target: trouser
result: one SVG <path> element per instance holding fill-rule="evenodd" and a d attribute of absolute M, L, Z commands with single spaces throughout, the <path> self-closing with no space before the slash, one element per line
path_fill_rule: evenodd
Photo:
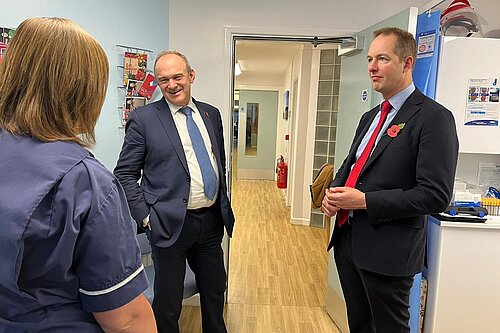
<path fill-rule="evenodd" d="M 202 328 L 205 333 L 227 333 L 223 317 L 224 295 L 226 288 L 226 274 L 223 261 L 223 252 L 221 246 L 223 234 L 223 225 L 220 215 L 216 209 L 211 208 L 199 211 L 188 211 L 185 219 L 183 228 L 177 241 L 171 246 L 167 248 L 152 246 L 152 254 L 155 271 L 154 294 L 153 308 L 159 333 L 179 333 L 178 322 L 182 308 L 184 281 L 187 260 L 195 276 L 200 298 L 202 317 Z"/>
<path fill-rule="evenodd" d="M 409 323 L 409 300 L 410 290 L 413 284 L 413 276 L 389 276 L 365 270 L 357 267 L 352 258 L 352 225 L 346 223 L 336 231 L 334 249 L 334 256 L 346 304 L 350 333 L 410 333 Z"/>

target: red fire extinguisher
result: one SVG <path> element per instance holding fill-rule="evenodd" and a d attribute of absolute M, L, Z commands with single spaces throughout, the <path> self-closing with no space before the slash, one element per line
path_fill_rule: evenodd
<path fill-rule="evenodd" d="M 279 189 L 283 189 L 287 188 L 287 177 L 288 167 L 284 160 L 283 156 L 281 154 L 279 159 L 278 157 L 277 161 L 276 169 L 277 175 L 277 186 Z"/>

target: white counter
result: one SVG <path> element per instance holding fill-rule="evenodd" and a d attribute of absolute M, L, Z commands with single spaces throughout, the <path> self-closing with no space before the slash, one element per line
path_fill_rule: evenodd
<path fill-rule="evenodd" d="M 499 332 L 500 322 L 499 314 L 500 310 L 500 217 L 489 218 L 486 223 L 469 223 L 440 221 L 434 218 L 429 217 L 428 248 L 428 266 L 424 274 L 428 279 L 428 289 L 424 327 L 424 333 L 467 333 L 471 332 L 492 333 Z"/>

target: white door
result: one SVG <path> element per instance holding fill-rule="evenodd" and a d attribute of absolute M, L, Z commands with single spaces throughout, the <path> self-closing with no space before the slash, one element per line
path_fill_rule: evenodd
<path fill-rule="evenodd" d="M 276 141 L 278 106 L 278 91 L 243 90 L 239 90 L 238 140 L 237 179 L 252 179 L 275 180 L 276 153 Z"/>

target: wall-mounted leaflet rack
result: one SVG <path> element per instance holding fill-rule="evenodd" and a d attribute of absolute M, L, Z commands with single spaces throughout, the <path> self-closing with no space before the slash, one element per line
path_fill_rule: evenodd
<path fill-rule="evenodd" d="M 124 129 L 129 113 L 138 107 L 146 105 L 148 98 L 144 95 L 140 89 L 147 76 L 150 76 L 151 71 L 147 69 L 148 61 L 153 57 L 149 56 L 154 53 L 153 51 L 148 49 L 126 45 L 116 44 L 117 48 L 120 50 L 119 55 L 122 59 L 122 65 L 117 65 L 117 68 L 121 69 L 122 73 L 122 84 L 117 86 L 120 92 L 119 96 L 122 100 L 118 107 L 121 122 L 120 129 Z"/>

